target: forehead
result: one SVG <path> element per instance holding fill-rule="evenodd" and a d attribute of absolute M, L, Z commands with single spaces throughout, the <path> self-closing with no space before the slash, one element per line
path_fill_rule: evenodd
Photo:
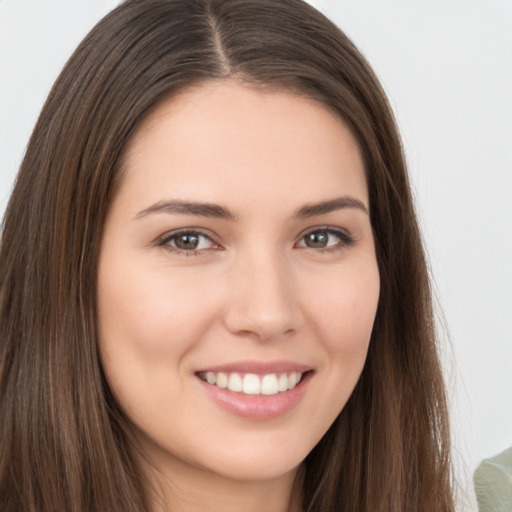
<path fill-rule="evenodd" d="M 260 197 L 266 200 L 282 202 L 292 194 L 299 203 L 347 193 L 359 195 L 360 199 L 367 203 L 367 194 L 364 167 L 357 143 L 346 124 L 326 106 L 313 100 L 288 92 L 279 91 L 263 92 L 230 81 L 208 83 L 188 89 L 158 105 L 141 123 L 127 147 L 123 161 L 121 187 L 132 189 L 141 200 L 154 201 L 162 194 L 180 195 L 182 199 L 222 201 L 228 192 L 242 197 L 251 193 L 253 201 Z"/>

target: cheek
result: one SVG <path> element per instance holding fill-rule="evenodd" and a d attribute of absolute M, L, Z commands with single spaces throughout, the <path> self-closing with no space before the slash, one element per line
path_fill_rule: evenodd
<path fill-rule="evenodd" d="M 365 357 L 373 327 L 380 291 L 380 283 L 378 270 L 376 264 L 353 269 L 325 283 L 322 290 L 318 290 L 311 299 L 313 304 L 311 310 L 316 316 L 314 323 L 328 352 L 335 354 L 341 353 L 347 358 L 352 356 L 359 359 Z"/>
<path fill-rule="evenodd" d="M 331 279 L 323 281 L 322 289 L 311 295 L 311 314 L 316 316 L 311 321 L 326 356 L 321 366 L 319 374 L 325 375 L 315 414 L 324 418 L 322 425 L 325 432 L 345 406 L 362 372 L 366 359 L 380 292 L 380 281 L 376 262 L 361 266 L 348 266 Z"/>
<path fill-rule="evenodd" d="M 316 341 L 316 349 L 323 354 L 318 366 L 318 380 L 311 381 L 314 386 L 315 402 L 308 412 L 308 416 L 317 420 L 317 424 L 311 439 L 313 445 L 323 436 L 344 408 L 358 381 L 365 363 L 379 297 L 380 283 L 377 265 L 371 259 L 369 264 L 362 266 L 347 266 L 339 269 L 328 279 L 319 280 L 319 285 L 314 292 L 303 293 L 308 300 L 307 308 L 311 329 L 308 334 Z"/>
<path fill-rule="evenodd" d="M 134 379 L 154 385 L 169 378 L 169 370 L 174 367 L 173 375 L 180 377 L 180 362 L 202 337 L 216 317 L 216 298 L 202 290 L 198 282 L 184 272 L 171 275 L 159 266 L 142 268 L 120 262 L 112 265 L 100 267 L 98 293 L 98 312 L 101 354 L 107 374 L 112 379 L 129 375 Z"/>

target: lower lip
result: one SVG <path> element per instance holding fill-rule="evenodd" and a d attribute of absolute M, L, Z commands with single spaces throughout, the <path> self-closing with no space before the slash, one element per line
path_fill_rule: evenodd
<path fill-rule="evenodd" d="M 285 414 L 290 411 L 299 404 L 304 395 L 313 372 L 307 372 L 296 386 L 290 390 L 273 395 L 249 395 L 224 389 L 208 383 L 197 377 L 197 378 L 209 397 L 215 401 L 222 408 L 240 417 L 255 420 L 268 420 L 276 418 Z"/>

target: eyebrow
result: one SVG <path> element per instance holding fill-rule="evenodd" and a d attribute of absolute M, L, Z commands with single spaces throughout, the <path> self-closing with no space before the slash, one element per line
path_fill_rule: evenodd
<path fill-rule="evenodd" d="M 302 207 L 295 213 L 295 217 L 303 219 L 326 214 L 342 209 L 349 208 L 359 209 L 368 215 L 368 209 L 364 203 L 355 197 L 349 196 L 344 196 L 316 203 L 308 204 Z"/>
<path fill-rule="evenodd" d="M 152 213 L 182 214 L 203 217 L 208 217 L 224 219 L 232 221 L 236 219 L 237 215 L 230 210 L 222 206 L 216 204 L 199 202 L 194 202 L 174 200 L 167 201 L 161 201 L 139 212 L 136 216 L 136 218 L 140 218 Z"/>
<path fill-rule="evenodd" d="M 236 213 L 221 205 L 210 203 L 182 201 L 178 200 L 169 200 L 167 201 L 160 201 L 144 209 L 137 214 L 135 218 L 141 218 L 153 213 L 163 213 L 189 215 L 203 217 L 217 218 L 231 221 L 235 221 L 238 217 Z M 350 208 L 356 208 L 368 214 L 368 210 L 365 204 L 357 198 L 350 196 L 345 196 L 315 203 L 307 204 L 296 211 L 293 217 L 300 219 L 305 219 L 316 216 L 327 214 L 341 209 Z"/>

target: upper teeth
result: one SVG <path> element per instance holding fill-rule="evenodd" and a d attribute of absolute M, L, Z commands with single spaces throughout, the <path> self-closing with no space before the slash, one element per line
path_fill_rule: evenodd
<path fill-rule="evenodd" d="M 293 388 L 298 384 L 302 376 L 301 372 L 294 372 L 278 374 L 273 373 L 271 374 L 260 375 L 249 373 L 242 375 L 238 373 L 210 372 L 202 372 L 198 375 L 210 384 L 236 392 L 253 395 L 274 395 L 280 392 L 283 392 Z"/>

